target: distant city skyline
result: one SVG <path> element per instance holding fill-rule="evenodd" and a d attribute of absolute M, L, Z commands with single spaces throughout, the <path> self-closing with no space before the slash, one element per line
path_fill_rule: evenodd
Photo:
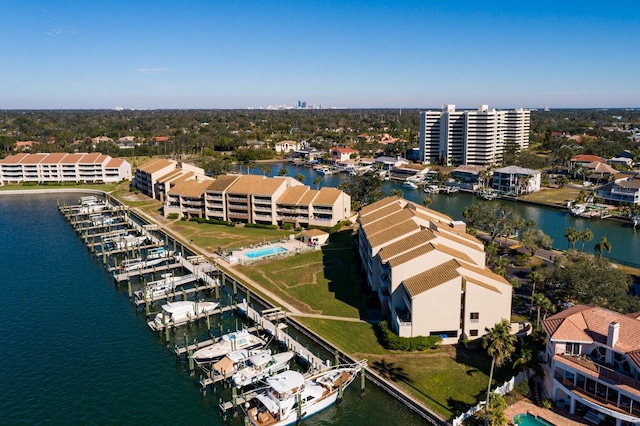
<path fill-rule="evenodd" d="M 640 56 L 636 53 L 640 40 L 637 22 L 640 3 L 634 1 L 585 3 L 574 1 L 524 3 L 511 1 L 467 2 L 392 1 L 388 0 L 302 2 L 195 0 L 185 2 L 141 1 L 80 2 L 23 0 L 0 3 L 3 66 L 0 70 L 0 109 L 240 109 L 295 104 L 299 100 L 326 108 L 432 108 L 451 103 L 467 109 L 487 104 L 492 108 L 640 108 Z"/>

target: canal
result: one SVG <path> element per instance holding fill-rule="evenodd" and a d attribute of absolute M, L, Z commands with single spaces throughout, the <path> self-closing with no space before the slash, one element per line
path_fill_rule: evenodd
<path fill-rule="evenodd" d="M 631 224 L 613 220 L 589 219 L 571 216 L 562 210 L 515 201 L 501 200 L 485 201 L 472 194 L 464 193 L 454 194 L 428 194 L 432 201 L 430 208 L 446 214 L 457 220 L 463 220 L 462 211 L 469 205 L 489 202 L 507 206 L 515 210 L 527 220 L 532 219 L 536 221 L 537 227 L 541 229 L 553 239 L 553 248 L 564 250 L 568 248 L 568 244 L 564 234 L 566 228 L 570 227 L 580 230 L 588 228 L 594 233 L 594 239 L 584 245 L 584 250 L 595 254 L 595 245 L 604 235 L 611 244 L 612 250 L 602 255 L 613 261 L 630 266 L 640 267 L 640 232 L 634 233 Z M 347 173 L 339 173 L 324 176 L 319 174 L 311 168 L 303 166 L 296 166 L 291 163 L 284 162 L 269 164 L 272 176 L 277 176 L 279 171 L 283 167 L 289 171 L 288 176 L 294 177 L 298 174 L 305 176 L 304 183 L 315 189 L 314 180 L 320 176 L 321 180 L 318 187 L 326 186 L 337 187 L 340 183 L 350 178 Z M 427 195 L 420 190 L 413 190 L 391 182 L 383 182 L 383 189 L 388 194 L 393 189 L 403 190 L 404 198 L 421 204 Z M 263 174 L 261 164 L 249 170 L 251 174 Z M 582 242 L 578 242 L 576 247 L 580 247 Z"/>

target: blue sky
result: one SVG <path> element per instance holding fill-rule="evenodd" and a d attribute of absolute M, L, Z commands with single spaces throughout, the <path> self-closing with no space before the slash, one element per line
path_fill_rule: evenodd
<path fill-rule="evenodd" d="M 603 2 L 565 1 L 388 1 L 278 1 L 262 0 L 156 1 L 4 0 L 0 5 L 0 109 L 38 108 L 239 108 L 294 104 L 299 100 L 327 107 L 369 107 L 430 108 L 452 103 L 462 108 L 484 104 L 499 108 L 524 107 L 640 107 L 640 1 Z"/>

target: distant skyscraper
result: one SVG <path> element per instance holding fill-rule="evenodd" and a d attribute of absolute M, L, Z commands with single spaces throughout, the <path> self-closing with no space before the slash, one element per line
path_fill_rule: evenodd
<path fill-rule="evenodd" d="M 300 99 L 297 103 L 297 108 L 301 109 L 305 109 L 307 108 L 307 104 L 306 101 L 300 101 Z"/>
<path fill-rule="evenodd" d="M 485 166 L 501 163 L 506 143 L 513 143 L 518 145 L 520 149 L 527 149 L 529 140 L 530 111 L 522 109 L 508 110 L 501 110 L 489 109 L 487 105 L 480 105 L 477 110 L 456 111 L 455 105 L 444 105 L 441 111 L 424 111 L 420 113 L 420 161 L 430 164 L 457 165 L 464 164 Z"/>

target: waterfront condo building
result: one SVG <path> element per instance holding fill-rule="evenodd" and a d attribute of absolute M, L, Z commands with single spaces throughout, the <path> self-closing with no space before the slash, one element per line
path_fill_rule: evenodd
<path fill-rule="evenodd" d="M 98 153 L 43 153 L 33 154 L 19 153 L 0 160 L 0 184 L 18 184 L 24 182 L 40 184 L 50 182 L 63 183 L 67 182 L 80 183 L 111 183 L 131 179 L 131 166 L 127 161 Z"/>
<path fill-rule="evenodd" d="M 485 334 L 485 328 L 490 328 L 503 319 L 510 320 L 511 310 L 512 286 L 507 280 L 489 270 L 485 265 L 484 244 L 466 232 L 466 224 L 430 209 L 398 197 L 389 197 L 363 208 L 360 213 L 359 250 L 366 280 L 370 288 L 377 293 L 382 314 L 390 319 L 390 326 L 400 337 L 441 336 L 445 344 L 457 343 L 461 340 L 479 338 Z"/>
<path fill-rule="evenodd" d="M 489 166 L 501 163 L 505 147 L 512 143 L 520 149 L 528 148 L 530 120 L 530 111 L 522 109 L 508 110 L 501 110 L 489 109 L 487 105 L 480 105 L 477 110 L 456 110 L 454 105 L 444 105 L 442 110 L 428 110 L 420 113 L 420 130 L 419 149 L 420 161 L 426 164 L 440 164 L 448 166 L 457 165 L 468 165 Z"/>
<path fill-rule="evenodd" d="M 256 175 L 224 175 L 214 179 L 191 174 L 187 174 L 167 182 L 165 188 L 163 212 L 165 216 L 175 213 L 182 217 L 199 217 L 230 222 L 275 225 L 291 224 L 294 228 L 312 226 L 331 227 L 344 220 L 350 219 L 351 213 L 350 206 L 351 200 L 349 195 L 335 188 L 327 187 L 315 190 L 290 177 L 268 177 Z M 165 177 L 159 177 L 158 181 L 163 182 Z"/>
<path fill-rule="evenodd" d="M 544 386 L 547 394 L 557 405 L 567 407 L 571 414 L 579 415 L 591 423 L 621 426 L 640 425 L 640 320 L 638 314 L 623 315 L 603 308 L 584 305 L 576 305 L 546 319 L 541 323 L 546 333 Z"/>
<path fill-rule="evenodd" d="M 191 164 L 162 158 L 157 158 L 149 161 L 136 169 L 132 184 L 133 187 L 139 190 L 147 196 L 163 201 L 165 200 L 166 191 L 171 187 L 171 183 L 191 177 L 197 176 L 204 179 L 206 177 L 203 169 Z"/>

